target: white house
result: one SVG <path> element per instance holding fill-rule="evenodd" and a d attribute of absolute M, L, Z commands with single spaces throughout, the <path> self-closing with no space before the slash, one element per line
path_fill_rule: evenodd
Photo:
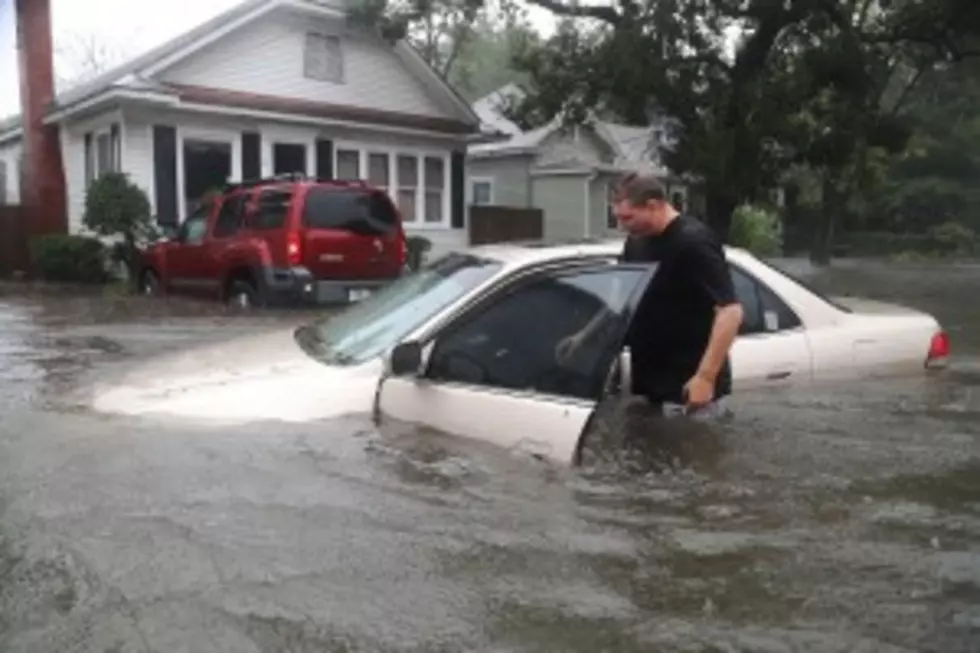
<path fill-rule="evenodd" d="M 95 79 L 58 95 L 45 120 L 58 125 L 66 181 L 69 229 L 80 231 L 87 185 L 104 170 L 122 171 L 145 190 L 160 224 L 179 224 L 200 194 L 220 183 L 294 171 L 323 176 L 366 179 L 388 190 L 403 212 L 406 230 L 430 238 L 435 250 L 466 242 L 465 219 L 466 145 L 480 138 L 480 121 L 466 102 L 405 42 L 390 43 L 347 22 L 342 0 L 248 0 L 203 25 Z M 0 125 L 0 202 L 17 200 L 21 129 L 17 119 Z"/>

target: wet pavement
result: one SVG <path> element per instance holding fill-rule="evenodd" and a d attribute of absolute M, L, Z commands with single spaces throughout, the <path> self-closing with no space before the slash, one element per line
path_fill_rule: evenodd
<path fill-rule="evenodd" d="M 902 267 L 844 263 L 818 274 L 795 262 L 791 267 L 819 288 L 905 303 L 937 314 L 951 334 L 957 363 L 943 376 L 736 397 L 732 423 L 684 437 L 660 436 L 645 459 L 625 461 L 598 446 L 585 469 L 562 471 L 454 439 L 411 430 L 377 432 L 365 419 L 228 429 L 185 427 L 91 414 L 83 408 L 77 389 L 148 356 L 278 327 L 305 317 L 292 312 L 250 317 L 214 314 L 210 306 L 122 298 L 0 295 L 0 652 L 220 652 L 473 651 L 492 653 L 543 651 L 814 652 L 980 652 L 980 301 L 980 267 Z"/>

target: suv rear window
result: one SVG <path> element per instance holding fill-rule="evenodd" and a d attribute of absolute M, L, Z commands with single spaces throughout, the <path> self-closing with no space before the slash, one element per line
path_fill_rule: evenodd
<path fill-rule="evenodd" d="M 289 210 L 292 194 L 292 190 L 280 189 L 261 190 L 257 202 L 257 209 L 251 223 L 252 229 L 265 230 L 272 230 L 282 228 Z"/>
<path fill-rule="evenodd" d="M 391 202 L 383 193 L 372 191 L 339 189 L 320 186 L 316 186 L 309 189 L 306 195 L 303 216 L 305 227 L 321 229 L 342 229 L 358 233 L 373 235 L 389 232 L 397 226 L 398 216 Z"/>

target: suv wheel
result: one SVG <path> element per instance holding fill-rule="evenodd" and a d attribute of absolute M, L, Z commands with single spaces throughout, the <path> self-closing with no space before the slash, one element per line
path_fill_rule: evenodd
<path fill-rule="evenodd" d="M 257 306 L 257 293 L 253 285 L 247 281 L 241 280 L 235 280 L 230 285 L 227 297 L 227 305 L 238 310 L 249 310 Z"/>
<path fill-rule="evenodd" d="M 147 270 L 140 276 L 139 290 L 142 295 L 147 296 L 155 296 L 160 294 L 160 283 L 158 275 L 153 270 Z"/>

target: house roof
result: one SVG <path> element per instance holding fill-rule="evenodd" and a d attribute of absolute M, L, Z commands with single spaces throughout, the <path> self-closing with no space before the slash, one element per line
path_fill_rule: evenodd
<path fill-rule="evenodd" d="M 557 118 L 545 125 L 525 132 L 503 115 L 502 101 L 509 97 L 520 97 L 524 92 L 512 82 L 474 102 L 473 107 L 485 128 L 495 128 L 511 135 L 508 139 L 497 142 L 470 146 L 469 153 L 475 158 L 490 158 L 523 154 L 534 154 L 544 141 L 561 128 L 561 121 Z M 657 174 L 663 174 L 667 172 L 659 162 L 658 143 L 664 132 L 662 125 L 639 127 L 595 119 L 590 123 L 598 137 L 602 139 L 615 154 L 614 162 L 600 167 L 611 169 L 641 169 Z"/>
<path fill-rule="evenodd" d="M 141 55 L 58 94 L 50 108 L 51 112 L 63 110 L 115 89 L 146 91 L 174 92 L 170 87 L 160 85 L 152 79 L 152 69 L 178 58 L 186 51 L 220 31 L 249 22 L 278 7 L 287 6 L 311 9 L 345 11 L 343 0 L 245 0 L 207 21 Z M 430 81 L 441 87 L 458 107 L 464 123 L 479 124 L 479 118 L 450 84 L 424 61 L 420 54 L 404 40 L 394 45 L 395 52 L 417 71 L 430 77 Z M 13 116 L 0 122 L 0 140 L 20 128 L 20 116 Z"/>

